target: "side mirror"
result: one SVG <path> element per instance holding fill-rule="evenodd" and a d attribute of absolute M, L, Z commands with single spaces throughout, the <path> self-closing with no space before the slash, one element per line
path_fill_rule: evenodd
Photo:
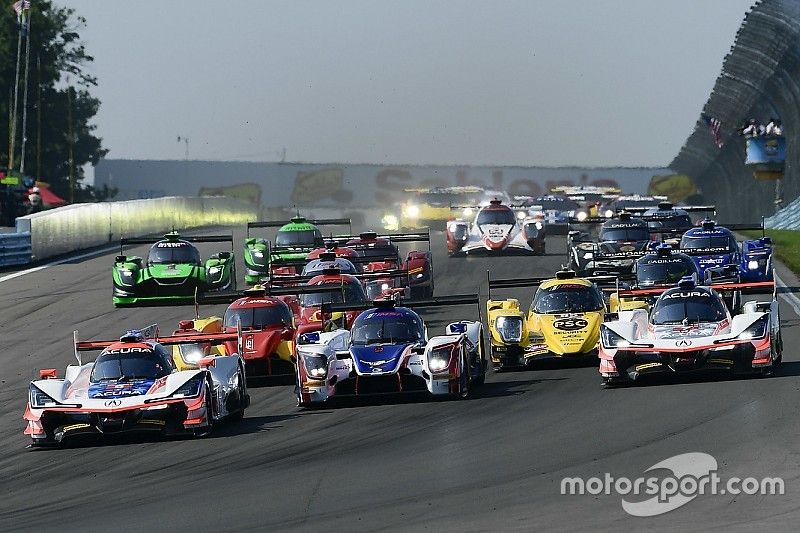
<path fill-rule="evenodd" d="M 57 377 L 57 373 L 55 368 L 50 368 L 46 369 L 40 369 L 39 372 L 39 379 L 52 379 Z"/>
<path fill-rule="evenodd" d="M 124 263 L 126 262 L 127 256 L 123 255 L 117 255 L 115 258 L 115 263 Z"/>
<path fill-rule="evenodd" d="M 218 258 L 226 260 L 232 257 L 232 253 L 227 251 L 223 251 L 218 253 Z"/>
<path fill-rule="evenodd" d="M 284 341 L 289 341 L 293 340 L 294 336 L 294 331 L 291 329 L 284 329 L 281 333 L 281 339 Z"/>

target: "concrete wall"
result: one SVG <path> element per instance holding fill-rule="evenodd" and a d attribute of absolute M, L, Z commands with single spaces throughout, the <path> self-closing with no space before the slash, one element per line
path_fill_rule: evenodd
<path fill-rule="evenodd" d="M 242 225 L 258 217 L 257 209 L 251 205 L 227 198 L 167 197 L 158 199 L 84 204 L 76 204 L 17 218 L 17 232 L 30 232 L 33 259 L 37 260 L 116 242 L 122 237 L 133 237 L 179 229 L 213 225 Z"/>

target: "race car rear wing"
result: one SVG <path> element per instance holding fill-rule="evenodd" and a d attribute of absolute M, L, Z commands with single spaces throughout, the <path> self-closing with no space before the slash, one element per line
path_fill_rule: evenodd
<path fill-rule="evenodd" d="M 329 316 L 334 312 L 357 311 L 364 311 L 375 308 L 384 308 L 405 307 L 413 309 L 424 308 L 432 308 L 459 305 L 476 305 L 478 313 L 479 320 L 482 321 L 482 315 L 481 311 L 480 300 L 476 294 L 460 294 L 456 295 L 439 296 L 427 299 L 409 300 L 398 299 L 378 300 L 372 302 L 356 303 L 327 303 L 322 305 L 321 310 L 321 314 Z"/>
<path fill-rule="evenodd" d="M 738 290 L 745 294 L 762 294 L 775 293 L 776 286 L 774 281 L 766 281 L 762 282 L 725 282 L 705 284 L 698 285 L 698 286 L 709 287 L 719 291 L 733 291 Z M 619 297 L 630 296 L 658 296 L 670 288 L 674 288 L 678 285 L 670 285 L 657 287 L 630 289 L 622 289 L 618 291 Z"/>
<path fill-rule="evenodd" d="M 236 333 L 229 332 L 223 333 L 190 333 L 160 337 L 158 333 L 158 326 L 154 324 L 137 332 L 142 333 L 141 340 L 151 340 L 163 345 L 174 345 L 204 343 L 214 345 L 218 345 L 225 342 L 236 341 L 239 348 L 238 352 L 241 353 L 242 340 L 241 327 L 239 326 Z M 78 331 L 74 330 L 73 335 L 74 354 L 79 365 L 83 365 L 81 352 L 103 350 L 112 345 L 126 342 L 123 337 L 116 340 L 106 340 L 80 341 Z M 131 339 L 132 344 L 139 341 Z"/>
<path fill-rule="evenodd" d="M 265 285 L 239 291 L 235 291 L 219 293 L 197 293 L 195 299 L 197 304 L 213 305 L 218 304 L 229 304 L 239 299 L 246 297 L 267 297 L 290 296 L 305 294 L 332 293 L 341 292 L 342 287 L 329 285 L 315 286 L 302 285 L 290 286 L 279 286 Z"/>
<path fill-rule="evenodd" d="M 166 240 L 174 236 L 175 239 L 194 243 L 227 242 L 231 242 L 231 250 L 233 250 L 234 244 L 233 235 L 204 235 L 182 236 L 167 233 L 160 237 L 133 237 L 120 239 L 120 254 L 121 256 L 125 245 L 150 244 L 154 244 L 161 241 Z"/>
<path fill-rule="evenodd" d="M 309 219 L 305 221 L 308 223 L 317 226 L 348 226 L 352 233 L 352 223 L 350 218 L 340 218 L 338 219 Z M 262 221 L 248 222 L 246 229 L 248 238 L 249 237 L 251 228 L 279 228 L 287 224 L 292 223 L 292 220 L 285 220 L 283 221 Z"/>
<path fill-rule="evenodd" d="M 381 271 L 360 273 L 355 274 L 345 273 L 344 275 L 352 276 L 360 280 L 375 280 L 380 279 L 409 277 L 409 271 L 406 269 L 389 269 Z M 273 283 L 305 283 L 318 276 L 326 274 L 322 270 L 311 274 L 301 275 L 275 275 L 269 280 Z"/>
<path fill-rule="evenodd" d="M 559 278 L 558 276 L 517 278 L 500 278 L 492 279 L 490 271 L 487 269 L 488 300 L 492 300 L 491 289 L 504 289 L 524 287 L 532 287 L 540 285 L 545 282 L 556 279 L 568 280 L 569 279 L 582 279 L 591 281 L 595 283 L 607 283 L 616 282 L 620 276 L 605 275 L 599 276 L 588 276 L 580 277 L 576 276 Z"/>

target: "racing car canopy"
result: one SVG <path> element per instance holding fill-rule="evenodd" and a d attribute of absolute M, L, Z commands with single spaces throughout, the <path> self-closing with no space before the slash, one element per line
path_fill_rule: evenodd
<path fill-rule="evenodd" d="M 654 325 L 716 323 L 723 321 L 728 316 L 725 305 L 720 296 L 710 288 L 693 286 L 693 283 L 666 290 L 657 300 L 653 307 L 650 317 L 650 322 Z"/>

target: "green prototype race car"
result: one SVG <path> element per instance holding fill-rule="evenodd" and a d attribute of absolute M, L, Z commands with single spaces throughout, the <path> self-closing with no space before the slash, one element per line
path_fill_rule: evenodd
<path fill-rule="evenodd" d="M 113 267 L 113 302 L 116 307 L 180 304 L 190 304 L 194 302 L 196 292 L 235 289 L 236 277 L 233 249 L 233 237 L 229 235 L 216 235 L 181 237 L 174 230 L 160 238 L 123 238 L 120 242 L 120 254 L 115 259 Z M 196 247 L 190 243 L 231 242 L 231 251 L 224 251 L 214 254 L 203 263 Z M 124 246 L 133 244 L 153 244 L 145 260 L 140 257 L 123 255 Z"/>
<path fill-rule="evenodd" d="M 247 236 L 244 246 L 245 280 L 248 285 L 254 285 L 267 280 L 271 273 L 271 264 L 273 260 L 286 261 L 295 261 L 304 260 L 309 252 L 324 245 L 324 238 L 319 226 L 345 226 L 352 227 L 350 218 L 334 219 L 315 219 L 309 220 L 299 214 L 288 221 L 266 221 L 248 222 L 247 227 Z M 267 239 L 251 237 L 250 233 L 252 228 L 279 228 L 273 246 Z"/>

